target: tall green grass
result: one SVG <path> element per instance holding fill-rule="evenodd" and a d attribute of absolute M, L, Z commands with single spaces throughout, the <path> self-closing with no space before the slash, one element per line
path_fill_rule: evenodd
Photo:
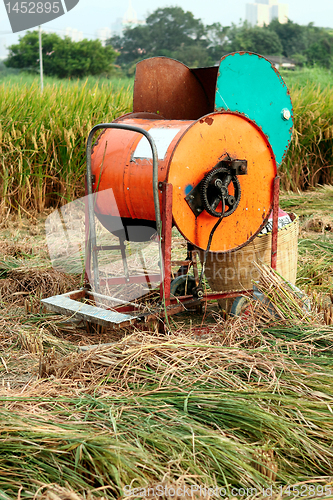
<path fill-rule="evenodd" d="M 45 86 L 53 86 L 67 88 L 72 88 L 76 86 L 85 86 L 85 88 L 93 88 L 98 84 L 99 87 L 104 86 L 111 87 L 114 92 L 120 91 L 122 88 L 132 87 L 133 83 L 133 79 L 125 77 L 113 77 L 109 78 L 105 77 L 89 76 L 83 79 L 61 79 L 44 75 L 43 80 Z M 23 86 L 40 85 L 40 75 L 26 72 L 21 72 L 18 70 L 11 68 L 7 68 L 3 69 L 0 63 L 0 82 L 10 86 L 18 84 Z"/>
<path fill-rule="evenodd" d="M 294 109 L 294 129 L 292 141 L 286 157 L 280 169 L 283 185 L 286 190 L 302 190 L 320 184 L 331 184 L 333 180 L 333 96 L 332 87 L 328 86 L 325 87 L 312 83 L 301 87 L 294 85 L 290 91 Z"/>
<path fill-rule="evenodd" d="M 2 210 L 10 208 L 43 211 L 47 206 L 56 204 L 62 199 L 67 201 L 82 194 L 84 184 L 85 156 L 86 139 L 91 128 L 98 122 L 109 122 L 130 110 L 131 106 L 132 92 L 130 85 L 122 87 L 108 83 L 96 83 L 92 86 L 88 81 L 83 84 L 79 82 L 72 84 L 65 83 L 46 85 L 42 94 L 37 80 L 33 80 L 31 85 L 19 83 L 4 83 L 0 85 L 0 190 Z"/>
<path fill-rule="evenodd" d="M 1 199 L 0 212 L 11 210 L 33 210 L 41 212 L 47 207 L 71 200 L 83 194 L 85 163 L 85 146 L 89 130 L 97 123 L 110 121 L 131 110 L 133 82 L 129 80 L 113 80 L 89 78 L 85 82 L 61 81 L 46 78 L 44 92 L 41 94 L 38 76 L 7 74 L 0 81 L 0 195 Z M 330 86 L 322 87 L 314 83 L 299 85 L 295 83 L 291 88 L 295 119 L 295 130 L 289 151 L 280 171 L 284 188 L 291 190 L 303 189 L 318 184 L 332 183 L 333 177 L 333 96 Z"/>
<path fill-rule="evenodd" d="M 293 71 L 287 70 L 279 70 L 284 80 L 289 88 L 293 87 L 300 88 L 311 85 L 312 84 L 319 85 L 323 88 L 327 86 L 333 86 L 333 71 L 322 67 L 306 67 L 297 69 Z"/>

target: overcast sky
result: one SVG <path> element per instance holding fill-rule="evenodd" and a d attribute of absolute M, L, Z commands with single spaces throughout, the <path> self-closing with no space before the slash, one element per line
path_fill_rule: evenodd
<path fill-rule="evenodd" d="M 98 28 L 111 27 L 118 17 L 123 17 L 128 7 L 129 0 L 80 0 L 77 6 L 64 15 L 44 25 L 45 29 L 61 30 L 67 27 L 75 28 L 83 32 L 85 38 L 93 38 Z M 192 12 L 197 18 L 201 18 L 206 25 L 215 22 L 219 22 L 223 25 L 229 25 L 245 19 L 245 5 L 251 0 L 170 0 L 132 0 L 132 5 L 139 19 L 143 19 L 157 8 L 177 5 Z M 289 7 L 289 18 L 295 22 L 303 25 L 313 21 L 316 26 L 329 27 L 333 28 L 333 0 L 280 0 L 280 3 L 287 3 Z M 0 2 L 0 37 L 5 37 L 7 46 L 17 41 L 18 36 L 11 34 L 11 29 L 5 9 L 4 2 Z M 23 31 L 18 35 L 24 35 Z"/>

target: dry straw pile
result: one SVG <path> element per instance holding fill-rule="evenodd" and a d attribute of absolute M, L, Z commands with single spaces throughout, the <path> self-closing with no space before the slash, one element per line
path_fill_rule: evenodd
<path fill-rule="evenodd" d="M 323 491 L 333 481 L 333 384 L 333 328 L 324 324 L 320 314 L 308 312 L 309 321 L 304 323 L 303 308 L 279 278 L 262 267 L 259 285 L 281 316 L 269 322 L 254 309 L 243 318 L 224 320 L 218 317 L 210 326 L 208 338 L 200 340 L 193 326 L 176 325 L 168 336 L 136 331 L 105 346 L 77 350 L 69 340 L 77 338 L 60 328 L 49 331 L 47 319 L 41 317 L 29 342 L 22 329 L 11 328 L 4 322 L 0 340 L 7 353 L 1 394 L 0 421 L 0 493 L 3 498 L 47 498 L 52 500 L 102 497 L 117 498 L 122 496 L 126 485 L 139 488 L 157 485 L 198 484 L 225 489 L 230 497 L 232 487 L 257 488 L 256 498 L 261 498 L 262 486 L 277 488 L 296 483 L 315 484 Z M 13 358 L 19 355 L 30 362 L 30 379 L 15 385 L 10 380 Z M 97 343 L 98 337 L 86 339 L 81 336 L 80 344 Z M 281 309 L 281 297 L 289 304 Z"/>

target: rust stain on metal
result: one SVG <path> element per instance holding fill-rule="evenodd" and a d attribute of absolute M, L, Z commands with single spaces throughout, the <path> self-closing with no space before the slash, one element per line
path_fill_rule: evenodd
<path fill-rule="evenodd" d="M 141 61 L 136 67 L 136 76 L 134 85 L 133 104 L 133 113 L 141 112 L 158 113 L 167 119 L 184 120 L 194 120 L 210 113 L 211 109 L 206 91 L 196 75 L 185 65 L 175 60 L 164 57 L 157 57 Z M 211 84 L 207 84 L 208 90 Z"/>
<path fill-rule="evenodd" d="M 212 117 L 211 116 L 207 116 L 209 117 L 206 117 L 200 120 L 200 123 L 207 123 L 209 126 L 213 124 L 214 121 Z"/>
<path fill-rule="evenodd" d="M 279 201 L 279 192 L 280 180 L 279 176 L 276 176 L 273 183 L 273 205 L 272 228 L 272 235 L 271 258 L 271 267 L 276 271 L 277 261 L 277 245 L 278 223 Z"/>

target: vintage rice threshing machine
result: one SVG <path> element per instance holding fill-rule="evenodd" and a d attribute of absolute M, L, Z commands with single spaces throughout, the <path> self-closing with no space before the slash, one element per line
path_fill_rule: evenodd
<path fill-rule="evenodd" d="M 200 304 L 206 300 L 250 294 L 252 290 L 235 290 L 227 292 L 206 292 L 204 288 L 204 272 L 208 254 L 238 251 L 252 240 L 265 225 L 273 209 L 273 220 L 271 266 L 276 267 L 279 181 L 277 169 L 287 151 L 292 133 L 292 105 L 286 85 L 273 65 L 264 57 L 251 53 L 241 52 L 224 56 L 217 67 L 190 69 L 180 62 L 164 57 L 151 58 L 137 63 L 133 101 L 133 111 L 109 123 L 96 125 L 91 131 L 87 143 L 87 169 L 85 207 L 86 247 L 85 286 L 80 290 L 42 300 L 44 305 L 53 310 L 104 325 L 122 325 L 163 317 Z M 139 242 L 149 248 L 155 242 L 160 253 L 154 272 L 149 266 L 134 274 L 128 263 L 127 256 Z M 173 226 L 186 240 L 187 251 L 183 258 L 171 262 Z M 101 272 L 99 261 L 101 254 L 106 251 L 121 254 L 121 261 L 108 272 Z M 96 223 L 116 239 L 110 244 L 99 244 Z M 143 308 L 147 291 L 157 290 L 160 296 L 153 307 Z M 123 287 L 141 286 L 140 293 L 126 294 Z M 201 266 L 197 268 L 194 253 L 200 256 Z M 171 271 L 176 263 L 177 271 Z M 117 293 L 111 291 L 118 286 Z"/>

